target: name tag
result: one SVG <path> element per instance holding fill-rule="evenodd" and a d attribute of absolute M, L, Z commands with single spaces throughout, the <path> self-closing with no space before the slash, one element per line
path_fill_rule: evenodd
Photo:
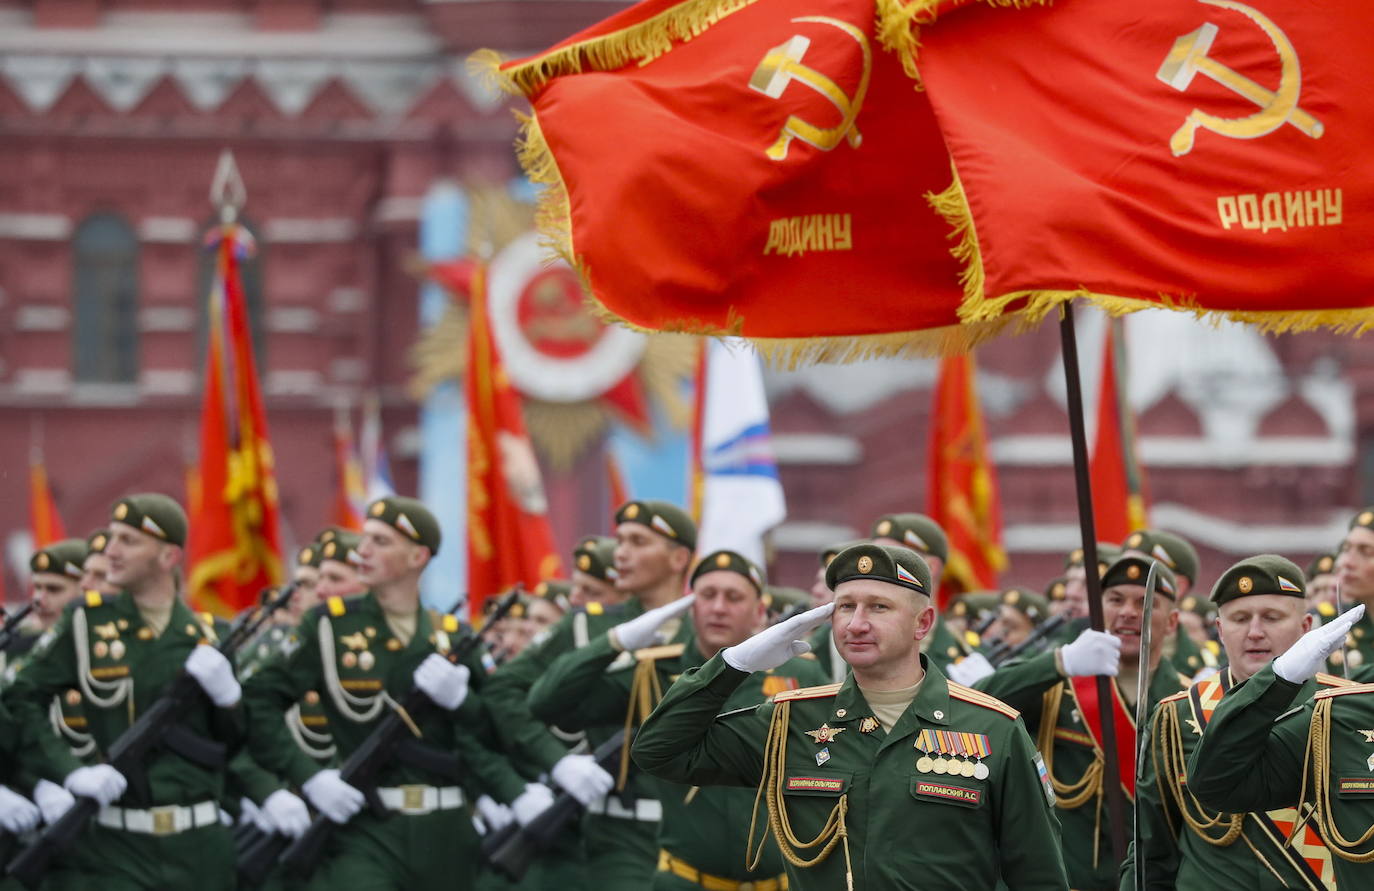
<path fill-rule="evenodd" d="M 967 788 L 962 786 L 925 780 L 913 780 L 913 794 L 919 798 L 928 798 L 958 804 L 969 807 L 977 807 L 981 801 L 982 790 Z"/>
<path fill-rule="evenodd" d="M 837 796 L 843 793 L 847 788 L 850 779 L 846 776 L 819 774 L 798 774 L 788 776 L 784 785 L 785 792 L 794 794 L 826 796 Z"/>
<path fill-rule="evenodd" d="M 1338 783 L 1338 794 L 1342 797 L 1374 796 L 1374 777 L 1369 778 L 1339 778 Z"/>

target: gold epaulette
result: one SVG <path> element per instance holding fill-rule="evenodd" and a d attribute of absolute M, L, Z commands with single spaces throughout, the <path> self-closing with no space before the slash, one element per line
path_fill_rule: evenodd
<path fill-rule="evenodd" d="M 1360 684 L 1352 683 L 1348 686 L 1339 686 L 1319 691 L 1314 695 L 1314 699 L 1326 699 L 1338 696 L 1356 693 L 1374 693 L 1374 683 L 1368 683 Z"/>
<path fill-rule="evenodd" d="M 343 598 L 338 596 L 330 596 L 326 602 L 328 610 L 331 616 L 340 617 L 346 613 L 347 607 Z"/>
<path fill-rule="evenodd" d="M 948 685 L 949 695 L 954 698 L 998 712 L 1013 720 L 1020 717 L 1020 712 L 995 697 L 969 687 L 950 681 Z"/>
<path fill-rule="evenodd" d="M 825 685 L 802 688 L 794 690 L 781 691 L 774 696 L 774 702 L 829 697 L 837 695 L 842 686 L 842 682 Z"/>
<path fill-rule="evenodd" d="M 1186 699 L 1189 695 L 1189 691 L 1185 690 L 1170 695 L 1160 700 L 1158 704 L 1162 705 L 1162 704 Z"/>
<path fill-rule="evenodd" d="M 460 623 L 457 616 L 451 613 L 444 613 L 441 618 L 440 624 L 443 631 L 450 634 L 458 632 L 460 627 Z"/>
<path fill-rule="evenodd" d="M 634 651 L 634 656 L 637 661 L 652 661 L 660 659 L 676 658 L 681 656 L 685 651 L 686 643 L 677 643 L 645 648 Z"/>
<path fill-rule="evenodd" d="M 87 590 L 85 593 L 85 605 L 89 608 L 100 607 L 103 603 L 103 598 L 99 591 L 93 590 Z"/>
<path fill-rule="evenodd" d="M 1314 676 L 1318 684 L 1325 687 L 1341 687 L 1356 686 L 1357 682 L 1344 678 L 1323 672 L 1319 672 Z"/>

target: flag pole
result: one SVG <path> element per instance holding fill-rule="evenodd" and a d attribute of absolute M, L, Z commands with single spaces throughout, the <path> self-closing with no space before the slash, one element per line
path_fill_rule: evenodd
<path fill-rule="evenodd" d="M 1099 572 L 1082 394 L 1072 302 L 1061 307 L 1060 331 L 1078 508 L 1091 629 L 1104 631 L 1101 582 Z M 1104 761 L 1104 784 L 1114 856 L 1119 863 L 1126 858 L 1125 810 L 1113 712 L 1112 677 L 1100 675 L 1096 678 Z"/>

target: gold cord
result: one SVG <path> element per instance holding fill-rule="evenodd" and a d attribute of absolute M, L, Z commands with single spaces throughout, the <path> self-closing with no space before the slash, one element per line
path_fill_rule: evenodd
<path fill-rule="evenodd" d="M 664 694 L 658 674 L 655 660 L 646 658 L 638 661 L 634 671 L 627 710 L 624 724 L 625 742 L 621 750 L 620 765 L 616 787 L 617 791 L 623 790 L 628 778 L 630 755 L 631 730 L 648 717 Z"/>
<path fill-rule="evenodd" d="M 1186 758 L 1175 704 L 1157 709 L 1151 733 L 1152 742 L 1151 753 L 1161 800 L 1173 799 L 1184 821 L 1193 832 L 1209 844 L 1221 847 L 1230 846 L 1241 836 L 1244 818 L 1243 814 L 1212 813 L 1204 809 L 1191 792 L 1183 788 L 1182 778 L 1186 775 Z M 1172 834 L 1178 834 L 1165 808 L 1165 812 Z M 1218 836 L 1215 831 L 1224 828 Z"/>
<path fill-rule="evenodd" d="M 1349 840 L 1338 829 L 1332 810 L 1330 798 L 1331 771 L 1330 758 L 1330 742 L 1332 698 L 1318 698 L 1315 703 L 1308 736 L 1299 803 L 1306 800 L 1310 780 L 1312 785 L 1314 810 L 1313 817 L 1322 840 L 1333 853 L 1348 861 L 1362 863 L 1374 862 L 1374 848 L 1361 853 L 1356 850 L 1374 838 L 1374 826 L 1370 826 L 1357 840 Z M 1295 836 L 1301 824 L 1300 820 L 1294 831 Z"/>

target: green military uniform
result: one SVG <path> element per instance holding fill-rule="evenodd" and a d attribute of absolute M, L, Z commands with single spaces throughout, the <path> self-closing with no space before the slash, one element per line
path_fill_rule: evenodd
<path fill-rule="evenodd" d="M 1095 677 L 1065 678 L 1057 649 L 1002 668 L 974 686 L 1019 710 L 1035 740 L 1058 798 L 1057 807 L 1063 830 L 1063 852 L 1071 887 L 1079 890 L 1117 888 L 1120 866 L 1113 858 L 1102 776 L 1101 722 Z M 1187 687 L 1189 679 L 1174 672 L 1168 660 L 1161 658 L 1160 667 L 1153 672 L 1148 690 L 1148 708 Z M 1103 589 L 1122 584 L 1143 584 L 1149 568 L 1147 560 L 1125 555 L 1112 564 L 1103 578 Z M 1123 785 L 1129 794 L 1133 787 L 1134 767 L 1133 737 L 1118 742 L 1118 751 L 1128 755 L 1119 759 Z M 1117 726 L 1134 727 L 1134 708 L 1127 708 L 1118 683 L 1112 680 L 1116 696 L 1111 708 L 1121 710 Z M 1172 574 L 1161 568 L 1159 594 L 1173 587 Z"/>
<path fill-rule="evenodd" d="M 1259 813 L 1223 814 L 1203 807 L 1194 796 L 1187 775 L 1187 763 L 1221 702 L 1238 686 L 1229 667 L 1193 685 L 1189 690 L 1164 699 L 1151 716 L 1149 756 L 1144 764 L 1139 788 L 1141 860 L 1148 889 L 1233 889 L 1237 891 L 1265 891 L 1289 888 L 1323 889 L 1334 883 L 1333 859 L 1311 826 L 1303 826 L 1290 846 L 1298 813 L 1291 808 Z M 1306 601 L 1303 575 L 1294 563 L 1276 555 L 1259 555 L 1236 563 L 1219 578 L 1207 602 L 1219 606 L 1251 595 L 1280 595 Z M 1305 684 L 1298 695 L 1305 701 L 1321 688 L 1349 686 L 1350 682 L 1321 673 Z M 1123 863 L 1122 891 L 1135 888 L 1135 856 Z"/>

